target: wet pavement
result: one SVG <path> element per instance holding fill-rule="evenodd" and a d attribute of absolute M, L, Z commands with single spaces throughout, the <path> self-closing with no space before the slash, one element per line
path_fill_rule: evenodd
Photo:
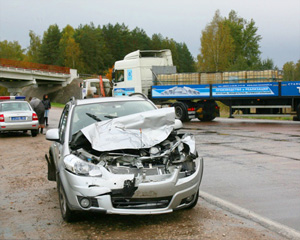
<path fill-rule="evenodd" d="M 196 136 L 197 148 L 200 155 L 204 157 L 205 163 L 204 174 L 201 189 L 203 191 L 261 215 L 262 216 L 300 231 L 300 122 L 289 122 L 283 121 L 261 120 L 223 119 L 220 118 L 212 122 L 206 123 L 195 121 L 184 124 L 185 131 L 191 132 Z"/>
<path fill-rule="evenodd" d="M 256 223 L 228 212 L 200 198 L 194 209 L 178 211 L 163 215 L 141 216 L 121 216 L 115 215 L 81 214 L 74 223 L 67 223 L 62 220 L 59 207 L 56 183 L 47 181 L 47 166 L 44 156 L 47 152 L 51 143 L 45 140 L 45 135 L 40 134 L 36 137 L 31 137 L 29 133 L 14 133 L 0 134 L 0 239 L 210 239 L 214 240 L 237 239 L 259 240 L 264 239 L 285 239 L 284 237 L 263 227 Z M 50 112 L 49 125 L 48 129 L 57 126 L 61 110 L 53 108 Z"/>

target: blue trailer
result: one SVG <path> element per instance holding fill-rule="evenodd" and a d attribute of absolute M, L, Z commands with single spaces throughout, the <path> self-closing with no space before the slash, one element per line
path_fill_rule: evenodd
<path fill-rule="evenodd" d="M 300 120 L 300 81 L 288 81 L 286 82 L 263 82 L 241 83 L 207 84 L 177 85 L 160 85 L 152 86 L 151 91 L 151 97 L 154 102 L 161 103 L 171 102 L 176 111 L 177 117 L 183 121 L 187 121 L 193 118 L 197 118 L 203 121 L 210 121 L 219 115 L 216 100 L 230 107 L 230 117 L 241 114 L 244 116 L 260 116 L 264 115 L 273 116 L 278 116 L 295 115 L 294 120 Z"/>
<path fill-rule="evenodd" d="M 171 51 L 168 48 L 163 50 L 140 50 L 127 54 L 123 60 L 115 62 L 115 68 L 113 72 L 113 96 L 127 95 L 133 93 L 142 93 L 148 96 L 157 104 L 162 105 L 166 104 L 175 108 L 176 117 L 183 121 L 188 121 L 194 118 L 197 118 L 202 121 L 210 121 L 219 115 L 219 108 L 216 101 L 219 101 L 230 107 L 230 117 L 240 113 L 244 115 L 285 115 L 286 113 L 295 115 L 295 119 L 300 120 L 300 81 L 292 81 L 288 82 L 284 81 L 282 71 L 276 70 L 246 71 L 209 73 L 177 73 L 176 68 L 173 64 Z"/>

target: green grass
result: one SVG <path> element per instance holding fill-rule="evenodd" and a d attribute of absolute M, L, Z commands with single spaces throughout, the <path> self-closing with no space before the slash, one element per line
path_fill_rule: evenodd
<path fill-rule="evenodd" d="M 51 102 L 51 106 L 53 107 L 64 108 L 65 104 L 57 103 L 55 103 Z"/>
<path fill-rule="evenodd" d="M 238 118 L 253 119 L 259 119 L 274 120 L 280 120 L 291 121 L 293 120 L 293 116 L 289 117 L 272 117 L 264 116 L 258 117 L 260 116 L 254 117 L 248 116 L 242 117 L 244 116 L 236 116 L 233 118 Z"/>
<path fill-rule="evenodd" d="M 234 116 L 234 118 L 241 119 L 259 119 L 276 120 L 282 120 L 291 121 L 293 120 L 293 116 L 287 117 L 282 117 L 278 116 L 278 117 L 259 116 L 253 117 L 255 116 Z M 229 107 L 224 104 L 220 102 L 217 102 L 217 103 L 220 108 L 220 117 L 223 118 L 228 118 L 229 116 Z"/>

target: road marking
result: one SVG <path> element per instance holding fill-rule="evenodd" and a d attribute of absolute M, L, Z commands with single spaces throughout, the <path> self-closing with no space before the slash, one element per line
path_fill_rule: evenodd
<path fill-rule="evenodd" d="M 248 219 L 257 223 L 264 227 L 285 237 L 291 239 L 300 239 L 300 232 L 299 232 L 294 229 L 274 221 L 267 218 L 261 216 L 251 211 L 244 208 L 242 208 L 234 204 L 219 198 L 202 191 L 199 192 L 199 197 L 210 203 L 230 212 L 241 217 Z"/>

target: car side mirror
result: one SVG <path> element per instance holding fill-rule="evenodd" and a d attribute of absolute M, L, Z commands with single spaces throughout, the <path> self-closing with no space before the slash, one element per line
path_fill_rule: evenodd
<path fill-rule="evenodd" d="M 59 142 L 60 141 L 59 134 L 59 129 L 57 128 L 53 129 L 49 129 L 46 133 L 46 140 Z"/>

